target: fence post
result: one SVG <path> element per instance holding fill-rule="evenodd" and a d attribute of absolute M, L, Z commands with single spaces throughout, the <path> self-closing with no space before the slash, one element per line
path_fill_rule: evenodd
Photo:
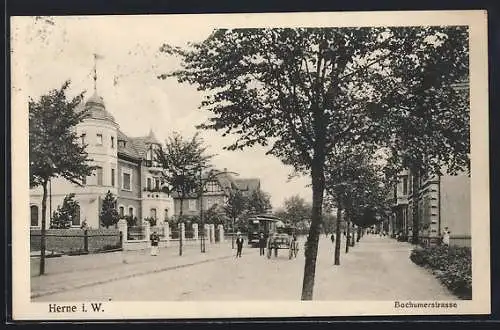
<path fill-rule="evenodd" d="M 167 221 L 163 223 L 164 229 L 164 239 L 166 242 L 167 247 L 169 245 L 170 235 L 170 229 L 169 224 Z"/>
<path fill-rule="evenodd" d="M 183 242 L 185 242 L 185 224 L 183 223 L 181 223 L 180 228 L 180 234 L 182 237 Z"/>
<path fill-rule="evenodd" d="M 122 239 L 121 240 L 121 247 L 124 248 L 124 246 L 128 238 L 128 230 L 127 221 L 124 219 L 120 219 L 117 224 L 118 226 L 118 228 L 121 234 Z"/>
<path fill-rule="evenodd" d="M 223 243 L 224 241 L 224 228 L 222 224 L 220 224 L 218 225 L 219 235 L 219 243 Z"/>
<path fill-rule="evenodd" d="M 198 240 L 199 236 L 198 231 L 198 224 L 194 223 L 192 224 L 193 232 L 193 238 L 194 240 Z"/>
<path fill-rule="evenodd" d="M 210 224 L 209 227 L 210 243 L 214 243 L 215 241 L 215 226 L 214 224 Z"/>
<path fill-rule="evenodd" d="M 145 221 L 143 222 L 144 230 L 144 240 L 147 240 L 149 243 L 150 233 L 150 225 L 149 221 Z"/>
<path fill-rule="evenodd" d="M 84 250 L 87 254 L 89 252 L 88 245 L 88 231 L 86 228 L 84 231 Z"/>

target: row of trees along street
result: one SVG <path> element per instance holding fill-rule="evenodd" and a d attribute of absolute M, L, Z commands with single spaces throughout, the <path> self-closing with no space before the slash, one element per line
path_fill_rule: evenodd
<path fill-rule="evenodd" d="M 328 186 L 329 171 L 340 171 L 338 178 L 348 177 L 340 160 L 334 156 L 339 151 L 356 153 L 358 145 L 385 151 L 385 175 L 408 167 L 418 178 L 422 173 L 440 174 L 444 168 L 447 174 L 469 169 L 469 128 L 468 91 L 456 91 L 453 84 L 468 80 L 468 32 L 466 27 L 379 27 L 373 28 L 324 28 L 216 29 L 205 41 L 190 44 L 184 48 L 163 45 L 159 50 L 168 56 L 176 56 L 181 59 L 181 69 L 161 74 L 159 79 L 176 78 L 179 82 L 192 84 L 205 93 L 200 107 L 211 112 L 213 116 L 198 128 L 220 131 L 225 135 L 232 134 L 236 140 L 225 148 L 231 150 L 241 149 L 259 144 L 268 147 L 268 154 L 278 157 L 284 164 L 293 166 L 295 172 L 310 175 L 312 191 L 311 223 L 308 236 L 302 290 L 302 300 L 312 300 L 319 235 L 322 219 L 325 190 L 339 207 L 352 214 L 356 199 L 344 197 L 347 183 L 334 178 L 333 187 Z M 418 240 L 418 216 L 413 216 L 414 243 Z M 419 190 L 416 179 L 413 191 Z M 352 196 L 362 195 L 363 191 L 357 191 Z M 418 215 L 418 208 L 413 207 L 414 215 Z"/>
<path fill-rule="evenodd" d="M 468 31 L 466 27 L 396 27 L 391 28 L 338 28 L 216 29 L 205 41 L 190 44 L 184 48 L 162 45 L 159 51 L 168 56 L 177 56 L 181 61 L 181 69 L 159 75 L 160 79 L 175 78 L 180 82 L 194 85 L 205 94 L 200 107 L 212 113 L 212 117 L 197 128 L 220 131 L 223 136 L 232 135 L 236 140 L 224 149 L 233 150 L 260 145 L 268 148 L 268 154 L 277 157 L 285 164 L 293 167 L 295 173 L 311 176 L 312 204 L 302 287 L 302 300 L 313 300 L 313 293 L 319 234 L 323 221 L 324 205 L 337 206 L 337 222 L 345 215 L 353 223 L 367 224 L 385 208 L 380 197 L 399 170 L 409 168 L 416 177 L 412 189 L 417 192 L 421 174 L 455 173 L 469 170 L 469 89 L 457 90 L 455 84 L 468 81 Z M 84 147 L 78 144 L 77 136 L 71 129 L 83 119 L 84 113 L 75 113 L 74 108 L 81 100 L 82 94 L 68 101 L 65 96 L 68 82 L 62 88 L 29 103 L 30 186 L 43 186 L 42 209 L 42 247 L 40 273 L 44 274 L 44 263 L 47 184 L 52 177 L 60 176 L 79 185 L 93 170 Z M 199 152 L 195 158 L 177 162 L 161 159 L 172 190 L 189 192 L 204 187 L 194 181 L 210 159 L 201 144 L 188 142 L 187 148 Z M 413 241 L 418 242 L 418 202 L 413 200 Z M 384 156 L 380 164 L 371 158 L 378 152 Z M 361 152 L 366 158 L 356 158 Z"/>

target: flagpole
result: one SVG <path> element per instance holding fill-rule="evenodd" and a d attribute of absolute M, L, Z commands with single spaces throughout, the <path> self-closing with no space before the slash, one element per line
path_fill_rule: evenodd
<path fill-rule="evenodd" d="M 96 92 L 97 88 L 97 73 L 96 69 L 97 55 L 96 53 L 92 54 L 94 55 L 94 78 L 93 76 L 94 80 L 94 92 Z"/>

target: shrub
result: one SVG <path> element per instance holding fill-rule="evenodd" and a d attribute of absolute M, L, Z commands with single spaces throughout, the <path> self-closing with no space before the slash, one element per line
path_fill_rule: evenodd
<path fill-rule="evenodd" d="M 71 193 L 64 197 L 62 206 L 58 206 L 56 211 L 53 212 L 53 216 L 50 225 L 50 229 L 65 229 L 70 228 L 72 223 L 72 219 L 79 217 L 80 208 L 78 203 L 75 199 L 75 193 Z"/>
<path fill-rule="evenodd" d="M 417 265 L 431 269 L 437 278 L 451 291 L 460 298 L 467 299 L 471 299 L 472 295 L 472 261 L 470 248 L 464 247 L 450 247 L 443 245 L 439 246 L 423 248 L 420 247 L 413 250 L 409 258 Z"/>

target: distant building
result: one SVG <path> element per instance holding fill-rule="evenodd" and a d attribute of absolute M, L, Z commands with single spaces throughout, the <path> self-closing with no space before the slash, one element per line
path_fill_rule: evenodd
<path fill-rule="evenodd" d="M 238 190 L 245 196 L 249 196 L 255 191 L 260 189 L 260 180 L 257 178 L 237 179 L 230 173 L 225 173 L 228 169 L 224 169 L 221 174 L 209 178 L 207 173 L 202 174 L 205 187 L 202 200 L 204 211 L 208 210 L 215 205 L 224 206 L 227 201 L 231 191 Z M 188 216 L 200 216 L 200 206 L 201 202 L 199 197 L 195 192 L 182 201 L 182 207 L 183 215 Z M 174 200 L 175 217 L 179 217 L 181 202 L 178 193 L 172 192 Z"/>
<path fill-rule="evenodd" d="M 470 177 L 466 174 L 459 175 L 423 176 L 420 181 L 418 195 L 419 241 L 424 245 L 431 245 L 438 244 L 446 227 L 450 233 L 450 245 L 470 246 L 471 234 L 471 218 Z M 399 179 L 394 191 L 393 211 L 390 223 L 391 232 L 395 234 L 401 232 L 406 234 L 411 241 L 413 233 L 413 193 L 412 189 L 414 176 L 410 175 L 409 171 L 404 171 L 399 175 Z"/>
<path fill-rule="evenodd" d="M 102 97 L 94 93 L 80 108 L 84 107 L 88 112 L 88 117 L 76 127 L 76 131 L 81 140 L 81 144 L 87 144 L 88 157 L 93 160 L 92 165 L 98 166 L 94 173 L 84 180 L 84 186 L 80 187 L 62 178 L 54 178 L 50 185 L 50 195 L 47 201 L 47 228 L 49 224 L 51 214 L 69 193 L 75 193 L 75 198 L 80 206 L 80 211 L 77 217 L 72 220 L 72 228 L 79 228 L 84 218 L 91 228 L 100 228 L 100 222 L 99 217 L 103 199 L 109 190 L 117 199 L 117 209 L 121 217 L 128 216 L 135 217 L 140 221 L 147 217 L 152 217 L 160 221 L 168 219 L 173 213 L 173 199 L 163 187 L 161 176 L 162 170 L 155 159 L 155 150 L 162 147 L 151 130 L 147 136 L 141 137 L 129 137 L 121 131 L 114 117 L 107 111 Z M 41 226 L 41 211 L 42 189 L 38 187 L 30 190 L 30 201 L 31 227 L 36 228 Z"/>

